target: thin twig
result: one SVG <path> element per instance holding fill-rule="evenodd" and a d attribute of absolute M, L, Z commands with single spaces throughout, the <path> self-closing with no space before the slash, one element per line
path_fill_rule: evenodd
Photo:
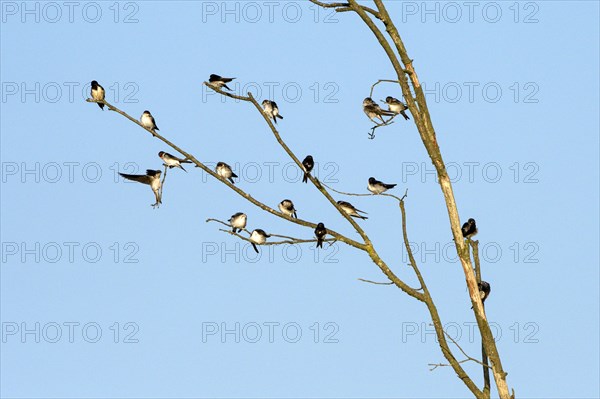
<path fill-rule="evenodd" d="M 483 363 L 477 359 L 472 357 L 468 355 L 456 341 L 444 330 L 444 333 L 454 344 L 463 354 L 463 355 L 467 358 L 463 360 L 458 362 L 460 364 L 468 361 L 472 361 L 481 365 L 487 368 L 491 368 L 490 366 Z M 448 364 L 429 364 L 429 366 L 436 366 L 429 370 L 431 371 L 435 369 L 435 368 L 439 367 L 452 366 Z"/>
<path fill-rule="evenodd" d="M 372 284 L 381 285 L 392 285 L 395 283 L 393 282 L 377 282 L 365 279 L 359 278 L 358 279 L 358 280 L 363 282 Z"/>

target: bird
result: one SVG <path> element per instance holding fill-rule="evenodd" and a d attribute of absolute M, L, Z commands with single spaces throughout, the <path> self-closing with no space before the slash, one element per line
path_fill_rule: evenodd
<path fill-rule="evenodd" d="M 311 155 L 307 155 L 302 162 L 303 168 L 304 166 L 304 171 L 303 182 L 307 184 L 308 179 L 308 175 L 312 170 L 314 167 L 314 161 L 312 156 Z"/>
<path fill-rule="evenodd" d="M 274 123 L 276 124 L 277 122 L 277 118 L 283 119 L 283 116 L 280 115 L 278 107 L 275 101 L 268 100 L 264 100 L 262 103 L 263 108 L 265 113 L 268 117 L 273 118 Z"/>
<path fill-rule="evenodd" d="M 247 223 L 247 215 L 241 212 L 238 212 L 231 216 L 231 217 L 229 220 L 233 233 L 240 232 L 246 227 Z"/>
<path fill-rule="evenodd" d="M 105 99 L 105 92 L 104 88 L 96 81 L 94 79 L 91 83 L 91 96 L 93 100 L 98 101 L 104 101 Z M 105 104 L 98 102 L 97 101 L 98 106 L 103 110 Z"/>
<path fill-rule="evenodd" d="M 382 182 L 378 180 L 371 176 L 368 180 L 368 190 L 374 194 L 380 194 L 390 189 L 394 188 L 397 184 L 387 184 Z"/>
<path fill-rule="evenodd" d="M 317 243 L 316 247 L 318 248 L 322 248 L 324 238 L 328 233 L 323 223 L 318 223 L 318 224 L 315 230 L 315 235 L 317 238 Z"/>
<path fill-rule="evenodd" d="M 389 96 L 387 97 L 386 98 L 385 103 L 388 104 L 388 107 L 390 111 L 395 113 L 396 114 L 400 114 L 404 117 L 405 121 L 410 119 L 408 115 L 404 111 L 408 109 L 406 105 L 399 100 L 393 97 Z"/>
<path fill-rule="evenodd" d="M 227 179 L 232 183 L 230 184 L 235 184 L 235 183 L 233 179 L 239 177 L 234 173 L 229 165 L 223 162 L 218 162 L 216 166 L 216 173 L 220 176 Z"/>
<path fill-rule="evenodd" d="M 360 213 L 366 214 L 367 213 L 357 209 L 354 206 L 348 202 L 344 201 L 337 201 L 338 206 L 347 214 L 350 216 L 363 219 L 363 220 L 368 219 L 368 218 L 359 214 Z"/>
<path fill-rule="evenodd" d="M 249 239 L 256 253 L 259 253 L 258 249 L 255 244 L 261 245 L 265 243 L 267 238 L 271 236 L 261 229 L 256 229 L 252 231 L 252 232 Z"/>
<path fill-rule="evenodd" d="M 235 79 L 236 78 L 225 78 L 215 74 L 211 74 L 209 78 L 209 83 L 214 86 L 220 89 L 221 88 L 226 88 L 226 89 L 231 91 L 232 89 L 228 87 L 226 83 L 228 83 Z"/>
<path fill-rule="evenodd" d="M 119 175 L 126 179 L 149 185 L 154 193 L 156 199 L 156 203 L 151 205 L 155 208 L 161 204 L 162 204 L 160 191 L 161 187 L 161 182 L 160 178 L 162 172 L 159 170 L 155 170 L 147 169 L 145 175 L 138 175 L 119 173 Z"/>
<path fill-rule="evenodd" d="M 392 112 L 384 110 L 369 97 L 368 97 L 363 100 L 363 110 L 370 120 L 376 123 L 373 119 L 377 117 L 385 124 L 386 123 L 382 116 L 393 116 L 396 114 Z"/>
<path fill-rule="evenodd" d="M 140 119 L 141 124 L 146 128 L 152 131 L 154 136 L 155 131 L 159 130 L 159 129 L 156 124 L 154 118 L 148 110 L 145 110 L 142 115 Z"/>
<path fill-rule="evenodd" d="M 491 287 L 489 283 L 485 281 L 482 280 L 482 281 L 478 283 L 478 286 L 480 297 L 483 305 L 489 295 L 491 291 Z M 473 309 L 473 307 L 470 308 Z"/>
<path fill-rule="evenodd" d="M 285 215 L 290 217 L 297 218 L 296 210 L 292 201 L 288 199 L 285 199 L 280 202 L 278 206 L 280 211 Z"/>
<path fill-rule="evenodd" d="M 163 161 L 165 166 L 169 167 L 169 169 L 176 167 L 178 167 L 187 172 L 180 163 L 191 163 L 191 161 L 186 159 L 182 159 L 172 155 L 163 151 L 159 151 L 158 155 Z"/>
<path fill-rule="evenodd" d="M 467 222 L 463 224 L 462 229 L 461 228 L 463 237 L 469 239 L 474 236 L 478 233 L 475 220 L 473 218 L 469 218 Z"/>

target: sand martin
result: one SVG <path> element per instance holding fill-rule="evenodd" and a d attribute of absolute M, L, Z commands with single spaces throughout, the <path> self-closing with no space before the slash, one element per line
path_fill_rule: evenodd
<path fill-rule="evenodd" d="M 234 233 L 239 232 L 241 232 L 246 227 L 247 223 L 247 215 L 241 212 L 239 212 L 231 216 L 231 218 L 227 221 L 229 221 Z"/>
<path fill-rule="evenodd" d="M 323 223 L 318 223 L 318 224 L 315 230 L 315 235 L 317 238 L 317 243 L 316 247 L 318 248 L 322 248 L 324 238 L 327 234 L 328 233 Z"/>
<path fill-rule="evenodd" d="M 476 235 L 478 232 L 475 220 L 471 218 L 465 223 L 464 223 L 461 230 L 464 238 L 468 238 L 469 239 Z"/>
<path fill-rule="evenodd" d="M 264 230 L 260 229 L 256 229 L 252 231 L 252 232 L 249 239 L 250 240 L 253 247 L 256 252 L 259 253 L 258 249 L 255 244 L 261 245 L 265 243 L 267 238 L 272 236 L 267 234 Z"/>
<path fill-rule="evenodd" d="M 105 97 L 105 92 L 104 88 L 96 81 L 94 79 L 91 83 L 91 96 L 93 100 L 98 101 L 104 101 Z M 103 110 L 105 104 L 101 103 L 97 103 L 99 107 Z"/>
<path fill-rule="evenodd" d="M 354 206 L 348 202 L 344 201 L 338 201 L 337 203 L 340 208 L 347 214 L 350 216 L 363 219 L 368 219 L 368 218 L 359 214 L 360 213 L 366 214 L 367 213 L 357 209 Z"/>
<path fill-rule="evenodd" d="M 368 180 L 368 190 L 374 194 L 380 194 L 390 189 L 394 188 L 397 184 L 387 184 L 382 182 L 378 180 L 371 176 Z"/>
<path fill-rule="evenodd" d="M 187 172 L 180 163 L 191 163 L 191 161 L 184 159 L 179 158 L 163 151 L 159 151 L 158 155 L 163 161 L 165 166 L 169 167 L 169 169 L 176 167 L 178 167 Z"/>
<path fill-rule="evenodd" d="M 388 109 L 396 114 L 400 114 L 404 117 L 405 121 L 410 119 L 408 115 L 404 112 L 409 108 L 407 106 L 397 99 L 393 97 L 390 96 L 386 97 L 385 103 L 388 104 Z"/>
<path fill-rule="evenodd" d="M 297 218 L 296 210 L 292 201 L 288 199 L 284 199 L 284 200 L 280 202 L 278 206 L 280 211 L 285 215 L 290 217 Z"/>
<path fill-rule="evenodd" d="M 483 304 L 489 295 L 491 291 L 491 287 L 489 283 L 484 281 L 481 281 L 478 285 L 479 292 L 482 303 Z M 473 309 L 473 307 L 470 308 Z"/>
<path fill-rule="evenodd" d="M 314 161 L 312 156 L 308 154 L 302 162 L 303 168 L 304 166 L 304 171 L 303 182 L 307 184 L 308 179 L 308 175 L 312 170 L 314 167 Z"/>
<path fill-rule="evenodd" d="M 160 190 L 161 188 L 161 170 L 146 170 L 146 175 L 136 175 L 119 173 L 123 178 L 141 183 L 150 185 L 151 188 L 155 195 L 156 203 L 152 205 L 153 207 L 158 206 L 162 203 L 161 200 Z"/>
<path fill-rule="evenodd" d="M 152 131 L 154 136 L 154 131 L 158 131 L 159 129 L 156 124 L 154 118 L 148 110 L 145 110 L 142 115 L 140 119 L 141 124 L 146 128 Z"/>
<path fill-rule="evenodd" d="M 378 123 L 374 121 L 374 118 L 378 118 L 383 122 L 381 123 L 386 123 L 382 116 L 393 116 L 396 114 L 392 112 L 384 110 L 369 97 L 368 97 L 363 100 L 363 109 L 365 113 L 369 118 L 372 122 Z"/>
<path fill-rule="evenodd" d="M 276 124 L 277 122 L 277 118 L 283 119 L 283 116 L 280 115 L 278 107 L 275 101 L 265 100 L 262 103 L 263 108 L 265 113 L 268 117 L 273 118 L 274 123 Z"/>
<path fill-rule="evenodd" d="M 215 74 L 211 74 L 209 78 L 209 83 L 214 86 L 220 89 L 225 88 L 228 90 L 232 91 L 232 89 L 228 87 L 226 83 L 228 83 L 235 79 L 236 78 L 225 78 Z"/>
<path fill-rule="evenodd" d="M 237 178 L 238 176 L 234 173 L 229 165 L 223 162 L 218 162 L 215 169 L 217 174 L 222 177 L 227 179 L 232 183 L 230 184 L 235 184 L 233 178 Z"/>

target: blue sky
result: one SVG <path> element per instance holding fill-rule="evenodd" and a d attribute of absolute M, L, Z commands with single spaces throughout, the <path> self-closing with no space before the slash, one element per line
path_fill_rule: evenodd
<path fill-rule="evenodd" d="M 252 249 L 204 220 L 211 218 L 226 220 L 238 210 L 248 213 L 250 227 L 307 239 L 313 232 L 264 213 L 195 168 L 168 172 L 162 207 L 153 211 L 150 188 L 117 179 L 117 172 L 131 173 L 161 166 L 158 151 L 173 151 L 124 118 L 84 101 L 90 80 L 98 80 L 107 91 L 107 100 L 137 118 L 148 108 L 165 136 L 206 163 L 228 162 L 241 177 L 237 185 L 273 208 L 284 198 L 293 199 L 300 217 L 359 238 L 314 187 L 300 183 L 298 174 L 253 107 L 211 94 L 201 84 L 212 73 L 236 77 L 233 90 L 276 100 L 284 118 L 279 124 L 282 136 L 299 157 L 313 154 L 321 180 L 342 191 L 365 192 L 369 175 L 398 185 L 396 195 L 407 189 L 408 235 L 447 329 L 470 354 L 479 354 L 464 276 L 453 252 L 442 196 L 414 124 L 400 120 L 377 131 L 376 140 L 367 140 L 370 124 L 360 107 L 375 80 L 395 77 L 387 59 L 364 24 L 352 13 L 334 15 L 303 2 L 77 2 L 72 4 L 3 1 L 1 31 L 1 315 L 2 327 L 0 389 L 1 397 L 368 397 L 449 398 L 470 396 L 448 367 L 429 372 L 428 364 L 443 362 L 424 307 L 393 287 L 359 283 L 358 278 L 385 281 L 368 256 L 342 244 L 317 252 L 310 246 L 268 248 L 257 258 Z M 478 221 L 484 279 L 493 286 L 486 308 L 510 384 L 522 398 L 599 397 L 598 120 L 598 4 L 594 2 L 478 2 L 474 4 L 396 1 L 388 5 L 425 87 L 439 142 L 451 176 L 462 220 L 473 217 Z M 386 198 L 349 198 L 337 195 L 369 213 L 369 220 L 360 221 L 391 268 L 408 283 L 414 284 L 401 243 L 400 216 L 396 204 Z M 401 95 L 398 87 L 378 85 L 374 99 Z M 480 385 L 482 372 L 474 364 L 465 365 Z"/>

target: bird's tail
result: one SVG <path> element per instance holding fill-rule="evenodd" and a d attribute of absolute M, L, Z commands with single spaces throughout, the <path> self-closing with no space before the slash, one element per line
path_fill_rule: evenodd
<path fill-rule="evenodd" d="M 282 119 L 283 119 L 283 116 L 279 114 L 277 114 L 276 117 Z"/>
<path fill-rule="evenodd" d="M 101 103 L 97 103 L 99 107 L 103 110 L 104 109 L 104 105 L 106 104 Z"/>
<path fill-rule="evenodd" d="M 316 247 L 318 248 L 322 248 L 323 243 L 324 242 L 320 239 L 317 240 L 317 245 Z"/>
<path fill-rule="evenodd" d="M 258 249 L 254 243 L 251 243 L 256 253 L 259 253 Z"/>
<path fill-rule="evenodd" d="M 178 167 L 185 171 L 187 174 L 187 171 L 182 165 L 178 165 Z"/>
<path fill-rule="evenodd" d="M 308 174 L 306 173 L 304 173 L 303 179 L 303 183 L 307 183 L 308 179 Z"/>
<path fill-rule="evenodd" d="M 386 184 L 384 185 L 386 189 L 390 189 L 394 188 L 397 184 Z"/>
<path fill-rule="evenodd" d="M 232 183 L 230 184 L 235 184 L 234 179 L 233 181 L 233 177 L 229 177 L 228 180 Z M 236 177 L 238 176 L 232 175 Z"/>
<path fill-rule="evenodd" d="M 406 111 L 402 111 L 399 113 L 401 113 L 405 120 L 409 120 L 410 119 L 409 116 L 404 112 Z"/>

